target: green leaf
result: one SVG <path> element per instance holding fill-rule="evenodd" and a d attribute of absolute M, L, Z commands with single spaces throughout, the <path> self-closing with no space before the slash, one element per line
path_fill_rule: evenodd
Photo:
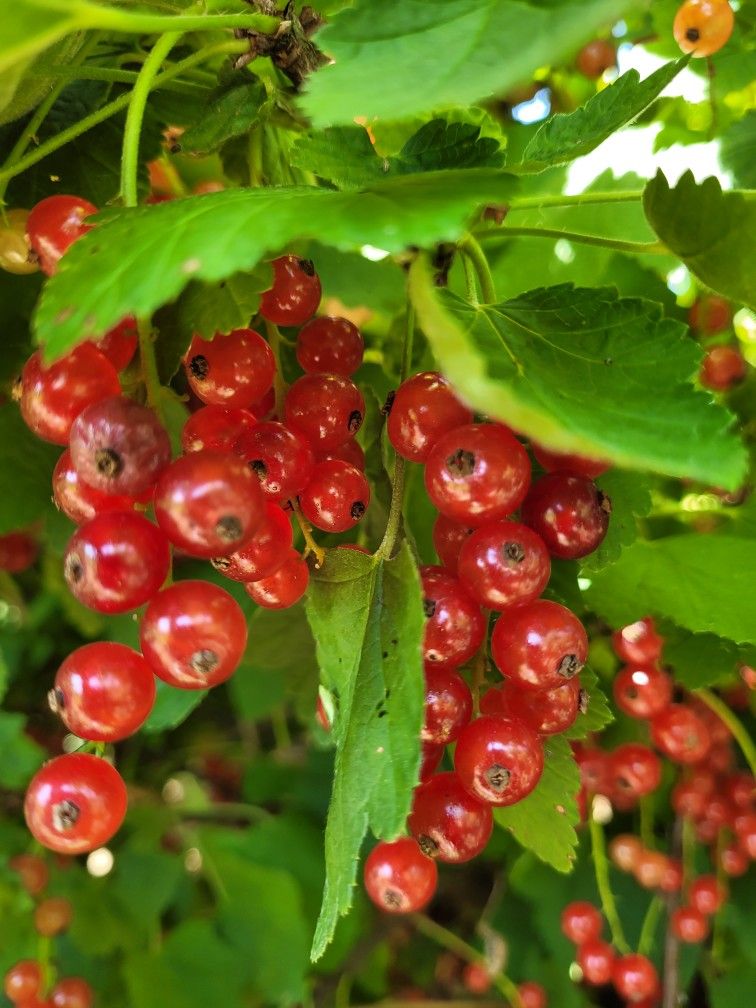
<path fill-rule="evenodd" d="M 599 688 L 597 676 L 592 670 L 586 667 L 580 673 L 581 688 L 586 692 L 588 706 L 586 711 L 579 713 L 578 717 L 573 726 L 563 733 L 564 737 L 570 739 L 582 739 L 592 733 L 600 731 L 614 720 L 614 714 L 610 707 L 605 693 Z"/>
<path fill-rule="evenodd" d="M 260 116 L 260 108 L 266 97 L 266 92 L 262 83 L 256 79 L 225 91 L 208 102 L 199 121 L 190 126 L 179 138 L 176 145 L 177 150 L 189 154 L 207 154 L 217 150 L 228 140 L 247 133 L 258 121 Z"/>
<path fill-rule="evenodd" d="M 438 365 L 466 401 L 478 411 L 499 419 L 554 450 L 613 460 L 621 466 L 696 478 L 732 488 L 740 485 L 746 466 L 744 448 L 729 428 L 732 416 L 689 382 L 698 369 L 700 352 L 679 323 L 663 317 L 659 305 L 639 299 L 618 297 L 612 289 L 575 289 L 569 284 L 535 290 L 495 306 L 473 306 L 434 286 L 427 260 L 418 258 L 410 271 L 410 294 Z"/>
<path fill-rule="evenodd" d="M 578 840 L 575 829 L 579 816 L 575 798 L 580 786 L 579 771 L 567 741 L 562 736 L 551 736 L 544 740 L 546 759 L 544 771 L 540 782 L 532 793 L 514 806 L 496 809 L 494 815 L 496 822 L 503 828 L 508 830 L 522 846 L 531 851 L 539 858 L 561 872 L 571 872 Z"/>
<path fill-rule="evenodd" d="M 646 612 L 666 618 L 695 633 L 712 633 L 738 643 L 756 644 L 756 623 L 753 618 L 752 573 L 756 565 L 756 541 L 734 537 L 690 534 L 669 537 L 653 541 L 640 541 L 626 549 L 617 563 L 594 575 L 586 596 L 589 605 L 613 626 L 622 626 L 637 619 Z"/>
<path fill-rule="evenodd" d="M 468 169 L 421 174 L 388 180 L 363 191 L 344 193 L 306 188 L 255 190 L 236 189 L 113 213 L 70 248 L 54 277 L 46 284 L 36 315 L 37 337 L 55 357 L 86 338 L 104 333 L 125 315 L 150 316 L 156 308 L 176 297 L 191 279 L 218 282 L 238 271 L 249 271 L 267 254 L 273 253 L 298 238 L 318 235 L 320 241 L 346 250 L 368 244 L 396 253 L 411 245 L 426 246 L 459 238 L 471 213 L 481 204 L 501 202 L 514 188 L 512 178 L 490 169 Z"/>
<path fill-rule="evenodd" d="M 2 352 L 0 356 L 0 381 L 4 383 L 11 381 L 20 371 L 33 350 L 29 328 L 29 321 L 34 305 L 38 298 L 42 279 L 40 274 L 33 274 L 25 276 L 14 275 L 2 270 L 0 274 L 0 305 L 2 309 L 3 321 Z"/>
<path fill-rule="evenodd" d="M 18 789 L 24 787 L 39 767 L 44 757 L 42 749 L 25 734 L 26 718 L 21 714 L 0 711 L 0 787 L 11 789 Z"/>
<path fill-rule="evenodd" d="M 156 701 L 150 714 L 141 729 L 148 733 L 154 733 L 174 728 L 181 724 L 202 701 L 207 694 L 207 690 L 190 690 L 178 689 L 158 680 L 156 684 L 157 688 Z"/>
<path fill-rule="evenodd" d="M 247 327 L 259 308 L 260 294 L 272 286 L 272 269 L 266 264 L 260 264 L 259 268 L 251 272 L 237 272 L 216 284 L 208 284 L 195 281 L 189 284 L 179 300 L 179 324 L 186 336 L 185 352 L 194 333 L 210 340 L 217 332 L 226 333 L 236 328 Z"/>
<path fill-rule="evenodd" d="M 721 149 L 720 158 L 723 165 L 734 177 L 739 187 L 755 189 L 756 185 L 756 160 L 753 155 L 753 139 L 756 128 L 756 110 L 751 110 L 741 119 L 729 127 L 720 138 Z"/>
<path fill-rule="evenodd" d="M 14 5 L 13 16 L 4 19 L 4 28 L 0 50 L 0 73 L 4 73 L 15 64 L 28 60 L 71 32 L 86 27 L 86 20 L 77 9 L 70 4 L 47 4 L 33 0 L 20 0 Z"/>
<path fill-rule="evenodd" d="M 642 81 L 636 69 L 629 70 L 608 87 L 594 95 L 584 106 L 568 114 L 560 113 L 548 119 L 529 143 L 524 153 L 522 164 L 516 167 L 520 171 L 538 172 L 555 165 L 564 164 L 588 153 L 597 147 L 616 131 L 634 119 L 653 101 L 687 63 L 690 57 L 684 57 L 661 67 Z"/>
<path fill-rule="evenodd" d="M 17 406 L 11 402 L 0 406 L 0 472 L 6 474 L 9 489 L 0 495 L 0 535 L 25 527 L 44 516 L 51 506 L 51 478 L 53 468 L 62 449 L 46 444 L 33 435 L 22 419 Z"/>
<path fill-rule="evenodd" d="M 660 171 L 644 190 L 644 209 L 648 220 L 658 236 L 703 283 L 734 301 L 756 308 L 756 272 L 753 268 L 752 255 L 756 239 L 756 192 L 751 190 L 739 192 L 723 192 L 718 179 L 711 177 L 698 184 L 691 171 L 687 171 L 672 189 Z"/>
<path fill-rule="evenodd" d="M 323 681 L 335 698 L 337 708 L 333 731 L 336 743 L 336 759 L 332 794 L 325 834 L 326 880 L 322 907 L 313 943 L 312 959 L 320 958 L 331 938 L 339 918 L 350 908 L 360 847 L 368 827 L 379 837 L 391 839 L 403 831 L 419 769 L 419 735 L 422 719 L 423 693 L 421 645 L 424 626 L 419 577 L 406 542 L 394 559 L 386 562 L 348 551 L 331 551 L 322 570 L 312 579 L 306 610 L 313 631 Z"/>
<path fill-rule="evenodd" d="M 651 507 L 651 499 L 647 480 L 637 474 L 612 469 L 597 480 L 598 487 L 611 499 L 612 509 L 607 535 L 601 545 L 591 554 L 581 560 L 580 566 L 583 573 L 597 571 L 614 562 L 620 557 L 622 550 L 637 540 L 638 536 L 637 519 L 647 515 Z"/>
<path fill-rule="evenodd" d="M 388 5 L 382 0 L 363 0 L 337 17 L 318 34 L 318 45 L 336 61 L 310 77 L 303 103 L 305 110 L 316 126 L 351 123 L 357 116 L 397 119 L 449 105 L 468 105 L 530 79 L 533 72 L 543 65 L 556 65 L 594 35 L 597 29 L 616 20 L 630 6 L 620 0 L 595 0 L 547 9 L 509 0 L 447 0 L 442 5 L 432 0 L 410 0 Z"/>
<path fill-rule="evenodd" d="M 698 633 L 692 634 L 675 627 L 664 627 L 664 666 L 669 665 L 673 669 L 675 681 L 679 682 L 689 689 L 707 687 L 731 680 L 739 663 L 753 664 L 754 658 L 753 652 L 745 652 L 730 641 L 710 633 Z"/>

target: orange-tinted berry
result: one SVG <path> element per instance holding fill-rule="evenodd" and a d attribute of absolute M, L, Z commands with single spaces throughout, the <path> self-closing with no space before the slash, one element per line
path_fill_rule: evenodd
<path fill-rule="evenodd" d="M 710 56 L 720 50 L 730 38 L 734 25 L 734 13 L 727 0 L 685 0 L 676 15 L 673 27 L 674 38 L 684 53 L 692 53 L 695 58 Z"/>

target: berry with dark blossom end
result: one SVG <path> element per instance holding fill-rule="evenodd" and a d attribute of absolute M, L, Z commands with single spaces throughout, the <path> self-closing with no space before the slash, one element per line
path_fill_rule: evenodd
<path fill-rule="evenodd" d="M 612 945 L 600 939 L 593 939 L 585 942 L 577 947 L 576 960 L 581 969 L 584 981 L 592 986 L 602 986 L 610 982 L 612 975 L 612 970 L 615 959 L 615 953 Z"/>
<path fill-rule="evenodd" d="M 673 933 L 680 941 L 690 944 L 698 944 L 705 940 L 709 932 L 709 923 L 707 917 L 693 906 L 680 906 L 671 913 L 670 926 Z"/>
<path fill-rule="evenodd" d="M 94 997 L 91 986 L 83 978 L 73 977 L 58 980 L 50 993 L 50 1008 L 92 1008 Z"/>
<path fill-rule="evenodd" d="M 649 617 L 645 617 L 616 631 L 612 635 L 612 644 L 616 654 L 623 661 L 630 665 L 644 667 L 653 666 L 661 656 L 663 645 L 663 638 L 657 633 L 653 619 Z"/>
<path fill-rule="evenodd" d="M 226 334 L 217 333 L 211 342 L 195 336 L 184 358 L 187 379 L 194 392 L 204 403 L 229 407 L 249 408 L 266 393 L 273 383 L 276 368 L 275 361 L 271 348 L 261 335 L 253 330 L 241 328 Z"/>
<path fill-rule="evenodd" d="M 609 758 L 609 771 L 614 791 L 619 795 L 635 799 L 639 798 L 654 791 L 660 785 L 662 768 L 660 758 L 647 746 L 637 743 L 625 743 L 614 749 Z"/>
<path fill-rule="evenodd" d="M 206 405 L 189 416 L 182 431 L 181 440 L 184 453 L 206 450 L 223 454 L 234 454 L 243 456 L 246 437 L 252 432 L 257 424 L 256 416 L 246 408 L 213 405 Z"/>
<path fill-rule="evenodd" d="M 4 978 L 4 991 L 7 997 L 16 1005 L 21 1005 L 37 997 L 42 987 L 43 981 L 42 968 L 36 960 L 21 960 L 9 969 Z"/>
<path fill-rule="evenodd" d="M 136 732 L 151 712 L 155 697 L 155 684 L 152 670 L 141 654 L 119 643 L 111 642 L 96 642 L 79 647 L 67 657 L 57 671 L 54 686 L 49 695 L 50 706 L 61 718 L 68 729 L 80 738 L 93 741 L 116 742 Z"/>
<path fill-rule="evenodd" d="M 125 816 L 127 804 L 127 794 L 123 780 L 111 764 L 93 755 L 76 753 L 59 756 L 45 764 L 33 778 L 27 790 L 24 807 L 26 822 L 34 838 L 44 846 L 58 853 L 70 855 L 88 852 L 107 843 L 119 828 Z"/>
<path fill-rule="evenodd" d="M 478 604 L 470 596 L 457 579 L 438 566 L 425 566 L 420 569 L 424 609 L 426 620 L 423 642 L 423 653 L 426 662 L 446 663 L 457 666 L 464 664 L 476 653 L 484 638 L 486 631 L 486 622 Z"/>
<path fill-rule="evenodd" d="M 491 655 L 501 674 L 523 689 L 538 690 L 551 690 L 563 685 L 579 673 L 586 661 L 588 652 L 588 639 L 584 627 L 569 609 L 555 602 L 540 599 L 514 608 L 497 620 L 491 637 Z"/>
<path fill-rule="evenodd" d="M 119 613 L 134 609 L 148 601 L 159 589 L 167 577 L 170 563 L 169 543 L 162 531 L 140 514 L 130 511 L 113 511 L 98 515 L 79 527 L 69 541 L 64 558 L 64 576 L 70 591 L 79 602 L 101 613 Z"/>
<path fill-rule="evenodd" d="M 24 366 L 20 381 L 20 410 L 26 424 L 37 436 L 46 441 L 67 446 L 73 421 L 86 407 L 104 398 L 120 394 L 120 385 L 117 372 L 108 359 L 92 343 L 82 343 L 66 355 L 47 366 L 43 366 L 39 350 L 32 354 Z"/>
<path fill-rule="evenodd" d="M 653 995 L 657 989 L 659 984 L 657 972 L 653 964 L 646 956 L 639 954 L 627 954 L 617 959 L 614 964 L 612 972 L 612 979 L 617 992 L 624 998 L 632 1004 L 636 1004 Z"/>
<path fill-rule="evenodd" d="M 650 719 L 661 713 L 672 700 L 673 684 L 666 672 L 653 665 L 642 667 L 626 665 L 619 670 L 613 683 L 613 692 L 618 708 L 631 717 L 643 719 Z"/>
<path fill-rule="evenodd" d="M 499 424 L 485 423 L 459 426 L 441 435 L 432 447 L 427 457 L 424 477 L 427 493 L 435 507 L 442 513 L 456 521 L 477 526 L 509 515 L 520 506 L 529 487 L 531 467 L 526 451 L 509 429 Z"/>
<path fill-rule="evenodd" d="M 71 458 L 70 452 L 67 448 L 60 456 L 53 472 L 52 483 L 54 504 L 75 524 L 82 524 L 96 515 L 110 511 L 123 511 L 131 509 L 134 503 L 133 498 L 122 494 L 111 494 L 103 492 L 87 485 L 77 471 Z"/>
<path fill-rule="evenodd" d="M 705 723 L 695 711 L 685 704 L 671 704 L 651 721 L 651 734 L 654 745 L 665 755 L 674 762 L 689 764 L 697 763 L 705 758 L 711 747 L 711 739 L 709 731 Z"/>
<path fill-rule="evenodd" d="M 416 374 L 406 380 L 395 393 L 387 421 L 387 433 L 392 445 L 398 454 L 411 461 L 425 463 L 432 449 L 441 436 L 458 427 L 472 423 L 473 412 L 459 402 L 447 380 L 437 372 L 428 371 Z"/>
<path fill-rule="evenodd" d="M 55 273 L 60 259 L 73 242 L 91 229 L 92 225 L 86 222 L 87 217 L 97 213 L 97 207 L 88 201 L 76 196 L 58 194 L 43 199 L 31 209 L 26 224 L 26 233 L 31 247 L 38 259 L 41 270 L 49 276 Z"/>
<path fill-rule="evenodd" d="M 547 585 L 551 570 L 548 552 L 542 541 L 532 530 L 521 524 L 507 520 L 489 523 L 477 529 L 464 543 L 460 552 L 458 568 L 460 581 L 475 600 L 484 607 L 499 611 L 534 601 Z"/>
<path fill-rule="evenodd" d="M 241 453 L 258 479 L 260 487 L 266 497 L 278 501 L 283 501 L 296 497 L 310 481 L 315 466 L 313 453 L 309 443 L 302 435 L 277 421 L 268 421 L 259 424 L 242 438 Z"/>
<path fill-rule="evenodd" d="M 305 560 L 295 549 L 291 549 L 281 566 L 271 575 L 265 578 L 245 583 L 245 591 L 257 604 L 265 608 L 280 609 L 290 607 L 300 600 L 306 591 L 309 581 L 309 569 Z"/>
<path fill-rule="evenodd" d="M 299 495 L 300 508 L 305 517 L 315 528 L 332 533 L 344 532 L 353 527 L 364 517 L 370 501 L 370 487 L 364 473 L 347 462 L 333 460 L 316 463 L 310 479 Z"/>
<path fill-rule="evenodd" d="M 437 883 L 437 869 L 435 861 L 425 855 L 413 837 L 402 837 L 395 841 L 378 843 L 367 857 L 364 868 L 364 883 L 368 896 L 381 909 L 390 913 L 406 913 L 419 911 L 429 902 L 435 891 Z"/>
<path fill-rule="evenodd" d="M 278 325 L 289 326 L 301 325 L 313 316 L 319 305 L 321 296 L 321 284 L 312 262 L 292 255 L 286 255 L 273 260 L 272 265 L 274 274 L 272 287 L 261 296 L 260 312 L 263 318 Z"/>
<path fill-rule="evenodd" d="M 457 574 L 459 556 L 462 546 L 469 536 L 474 532 L 474 528 L 459 523 L 439 513 L 436 519 L 433 529 L 433 538 L 434 548 L 443 566 L 452 574 Z"/>
<path fill-rule="evenodd" d="M 330 316 L 321 316 L 308 322 L 300 329 L 297 339 L 296 356 L 302 370 L 311 373 L 332 373 L 349 377 L 361 366 L 364 350 L 364 341 L 358 328 L 346 318 Z"/>
<path fill-rule="evenodd" d="M 359 431 L 365 417 L 365 403 L 361 391 L 348 377 L 332 374 L 305 374 L 291 385 L 285 397 L 285 423 L 297 432 L 319 453 L 337 449 Z"/>
<path fill-rule="evenodd" d="M 677 12 L 673 26 L 674 37 L 683 52 L 690 53 L 697 58 L 710 56 L 720 50 L 731 36 L 734 26 L 734 14 L 728 0 L 685 0 Z"/>
<path fill-rule="evenodd" d="M 247 628 L 244 614 L 235 599 L 222 588 L 205 581 L 192 580 L 175 583 L 157 594 L 148 605 L 140 626 L 140 644 L 145 658 L 157 676 L 170 685 L 184 689 L 205 689 L 227 680 L 237 668 L 247 644 Z"/>
<path fill-rule="evenodd" d="M 254 535 L 241 550 L 224 557 L 213 558 L 212 565 L 226 577 L 236 582 L 249 582 L 268 577 L 275 573 L 287 558 L 292 545 L 293 535 L 291 524 L 287 515 L 281 507 L 271 501 L 266 501 L 264 518 Z"/>
<path fill-rule="evenodd" d="M 532 792 L 541 777 L 544 761 L 543 747 L 536 733 L 522 721 L 489 715 L 480 717 L 465 727 L 458 739 L 454 757 L 455 768 L 463 785 L 472 795 L 492 805 L 505 806 L 514 804 Z"/>
<path fill-rule="evenodd" d="M 173 544 L 193 556 L 210 558 L 238 550 L 254 535 L 264 518 L 264 498 L 254 474 L 240 457 L 203 451 L 192 453 L 174 460 L 164 471 L 158 481 L 154 497 L 155 514 L 159 525 Z"/>
<path fill-rule="evenodd" d="M 536 459 L 546 472 L 570 472 L 593 480 L 597 478 L 610 468 L 610 464 L 576 455 L 553 452 L 531 441 L 531 449 Z"/>
<path fill-rule="evenodd" d="M 534 483 L 523 503 L 521 513 L 523 523 L 538 533 L 552 556 L 564 559 L 577 559 L 588 555 L 596 550 L 606 536 L 611 512 L 611 501 L 592 481 L 576 474 L 564 472 L 552 472 L 542 477 Z"/>
<path fill-rule="evenodd" d="M 37 541 L 26 532 L 18 531 L 0 536 L 0 571 L 5 571 L 11 573 L 19 573 L 29 568 L 35 562 L 39 549 Z"/>
<path fill-rule="evenodd" d="M 433 776 L 415 790 L 412 807 L 408 821 L 408 828 L 419 844 L 424 854 L 447 863 L 462 863 L 472 859 L 482 852 L 489 840 L 493 826 L 491 807 L 470 794 L 463 786 L 456 773 L 447 772 Z"/>
<path fill-rule="evenodd" d="M 424 723 L 420 737 L 425 741 L 444 745 L 454 742 L 471 717 L 473 705 L 471 692 L 467 684 L 453 668 L 425 663 L 425 692 Z"/>
<path fill-rule="evenodd" d="M 75 420 L 71 429 L 69 447 L 74 467 L 86 484 L 102 492 L 137 497 L 150 489 L 171 460 L 171 447 L 167 432 L 153 410 L 123 396 L 114 396 L 100 400 L 84 409 Z"/>
<path fill-rule="evenodd" d="M 601 913 L 594 905 L 586 901 L 575 901 L 567 905 L 562 912 L 561 919 L 561 928 L 563 933 L 570 941 L 579 946 L 599 938 L 603 927 L 603 921 Z"/>

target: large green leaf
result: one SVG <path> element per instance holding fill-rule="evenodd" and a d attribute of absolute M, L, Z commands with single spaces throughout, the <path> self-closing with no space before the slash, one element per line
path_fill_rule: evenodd
<path fill-rule="evenodd" d="M 347 249 L 369 244 L 397 253 L 409 245 L 425 246 L 459 238 L 470 215 L 480 204 L 500 202 L 512 193 L 513 178 L 491 169 L 465 169 L 412 175 L 379 183 L 363 191 L 344 193 L 312 188 L 261 190 L 237 189 L 128 210 L 117 211 L 72 246 L 43 292 L 36 318 L 37 336 L 53 357 L 92 335 L 101 334 L 126 315 L 148 316 L 158 307 L 175 298 L 190 280 L 218 281 L 238 271 L 249 271 L 267 254 L 274 253 L 297 238 L 316 237 L 324 243 Z"/>
<path fill-rule="evenodd" d="M 571 161 L 592 151 L 616 131 L 634 119 L 657 97 L 688 61 L 688 56 L 660 67 L 642 82 L 637 71 L 633 69 L 620 76 L 613 84 L 596 94 L 582 107 L 569 114 L 558 114 L 548 119 L 529 143 L 524 153 L 522 164 L 516 167 L 520 171 L 541 171 L 549 167 Z"/>
<path fill-rule="evenodd" d="M 756 561 L 756 541 L 742 538 L 688 534 L 651 541 L 640 541 L 626 549 L 617 563 L 594 575 L 586 596 L 591 607 L 614 626 L 620 626 L 637 619 L 647 612 L 664 617 L 695 633 L 712 633 L 739 643 L 756 644 L 752 582 Z"/>
<path fill-rule="evenodd" d="M 260 81 L 254 79 L 214 95 L 203 110 L 201 117 L 186 130 L 177 141 L 176 148 L 184 153 L 205 154 L 215 151 L 228 140 L 247 133 L 260 118 L 260 108 L 266 97 L 266 90 Z"/>
<path fill-rule="evenodd" d="M 672 189 L 661 171 L 648 184 L 644 193 L 644 209 L 649 222 L 659 237 L 685 264 L 705 284 L 734 301 L 756 308 L 756 271 L 753 267 L 753 250 L 756 245 L 756 191 L 723 192 L 718 179 L 711 177 L 698 184 L 689 170 Z"/>
<path fill-rule="evenodd" d="M 672 668 L 675 680 L 689 689 L 693 689 L 715 685 L 731 680 L 740 662 L 752 665 L 756 659 L 753 648 L 738 648 L 733 642 L 710 633 L 689 633 L 676 627 L 664 626 L 664 663 Z"/>
<path fill-rule="evenodd" d="M 568 284 L 532 291 L 497 305 L 476 307 L 433 285 L 428 262 L 419 257 L 410 271 L 411 296 L 439 367 L 471 406 L 508 424 L 553 449 L 613 460 L 622 466 L 708 480 L 732 488 L 738 486 L 745 472 L 745 451 L 730 429 L 731 415 L 689 381 L 697 371 L 700 351 L 686 336 L 682 325 L 664 317 L 658 304 L 634 298 L 619 298 L 612 289 L 576 289 Z"/>
<path fill-rule="evenodd" d="M 61 449 L 42 442 L 31 433 L 22 420 L 17 406 L 11 402 L 0 407 L 0 473 L 4 473 L 6 490 L 0 496 L 0 535 L 29 525 L 44 515 L 51 507 L 51 481 L 52 471 Z"/>
<path fill-rule="evenodd" d="M 496 822 L 503 828 L 509 830 L 521 845 L 561 872 L 568 872 L 572 869 L 578 839 L 575 829 L 579 816 L 575 798 L 580 786 L 579 771 L 567 741 L 562 736 L 551 736 L 544 741 L 546 759 L 543 775 L 535 790 L 523 800 L 510 807 L 497 809 L 495 813 Z"/>
<path fill-rule="evenodd" d="M 323 954 L 340 917 L 350 908 L 360 846 L 369 827 L 379 837 L 390 839 L 402 832 L 419 770 L 419 736 L 422 719 L 423 687 L 421 647 L 424 623 L 418 574 L 406 542 L 394 560 L 383 562 L 349 551 L 331 551 L 322 570 L 312 580 L 307 606 L 323 680 L 335 699 L 337 708 L 333 730 L 337 746 L 333 788 L 325 834 L 326 881 L 322 906 L 311 953 L 315 960 Z"/>
<path fill-rule="evenodd" d="M 200 704 L 207 694 L 207 690 L 187 690 L 175 688 L 161 681 L 156 681 L 157 690 L 155 703 L 151 712 L 143 726 L 143 730 L 148 733 L 158 732 L 174 728 L 183 722 L 196 707 Z"/>
<path fill-rule="evenodd" d="M 335 61 L 317 72 L 309 81 L 303 104 L 316 126 L 350 123 L 357 117 L 401 118 L 447 105 L 467 105 L 506 90 L 530 78 L 539 66 L 557 64 L 595 34 L 598 28 L 619 18 L 630 5 L 622 0 L 595 0 L 546 8 L 508 0 L 416 0 L 387 4 L 382 0 L 359 0 L 352 9 L 342 13 L 318 35 L 318 43 Z"/>
<path fill-rule="evenodd" d="M 647 515 L 651 507 L 651 498 L 648 487 L 648 481 L 639 474 L 612 469 L 597 480 L 600 488 L 612 501 L 612 512 L 606 537 L 598 548 L 591 554 L 581 560 L 581 571 L 588 572 L 599 570 L 618 559 L 623 549 L 635 542 L 638 537 L 638 526 L 637 519 Z"/>

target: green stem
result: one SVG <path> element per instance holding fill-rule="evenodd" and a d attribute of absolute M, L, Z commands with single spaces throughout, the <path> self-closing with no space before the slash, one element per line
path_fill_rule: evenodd
<path fill-rule="evenodd" d="M 173 32 L 160 36 L 140 70 L 137 81 L 132 90 L 124 131 L 121 165 L 121 177 L 120 194 L 126 207 L 136 206 L 138 199 L 138 157 L 142 125 L 148 96 L 165 58 L 181 36 L 181 32 Z"/>
<path fill-rule="evenodd" d="M 648 955 L 654 945 L 654 940 L 660 917 L 665 905 L 665 901 L 658 896 L 654 896 L 650 902 L 648 909 L 643 922 L 638 943 L 638 953 L 642 955 Z"/>
<path fill-rule="evenodd" d="M 42 973 L 42 992 L 48 992 L 56 980 L 56 971 L 52 961 L 52 938 L 48 936 L 39 935 L 37 941 L 37 960 L 40 966 Z"/>
<path fill-rule="evenodd" d="M 625 954 L 630 953 L 630 948 L 625 937 L 609 878 L 609 865 L 606 849 L 606 842 L 603 828 L 592 814 L 589 795 L 589 806 L 588 817 L 590 830 L 591 850 L 595 875 L 603 912 L 609 924 L 613 942 L 619 951 Z"/>
<path fill-rule="evenodd" d="M 424 914 L 414 913 L 410 917 L 416 929 L 442 947 L 446 948 L 468 962 L 481 964 L 487 966 L 486 958 L 482 953 L 450 931 Z M 493 984 L 511 1001 L 511 1008 L 522 1008 L 522 1003 L 517 987 L 511 979 L 502 972 L 498 972 L 491 977 Z"/>
<path fill-rule="evenodd" d="M 138 323 L 139 344 L 141 373 L 146 391 L 147 404 L 159 414 L 160 412 L 161 385 L 154 348 L 154 339 L 152 326 L 149 319 L 140 319 Z"/>
<path fill-rule="evenodd" d="M 720 970 L 726 953 L 726 930 L 724 924 L 722 908 L 714 915 L 712 933 L 712 939 L 710 956 L 716 970 Z M 722 865 L 722 852 L 726 842 L 724 830 L 720 830 L 717 840 L 716 853 L 716 873 L 717 881 L 725 892 L 728 888 L 728 877 Z"/>
<path fill-rule="evenodd" d="M 0 185 L 6 184 L 8 180 L 18 175 L 76 138 L 129 106 L 131 99 L 131 91 L 120 96 L 61 132 L 13 164 L 5 165 L 0 172 Z M 239 54 L 247 50 L 247 45 L 243 40 L 239 40 L 213 44 L 197 51 L 155 77 L 151 83 L 150 90 L 155 90 L 189 69 L 217 55 Z"/>
<path fill-rule="evenodd" d="M 467 235 L 460 243 L 459 247 L 462 252 L 470 261 L 475 271 L 481 291 L 483 302 L 487 304 L 495 304 L 497 299 L 493 280 L 488 262 L 484 252 L 477 240 L 471 235 Z"/>
<path fill-rule="evenodd" d="M 720 719 L 725 724 L 743 752 L 752 774 L 756 776 L 756 746 L 742 723 L 734 713 L 718 696 L 707 689 L 700 688 L 694 691 L 695 695 L 701 699 Z"/>
<path fill-rule="evenodd" d="M 512 237 L 530 237 L 570 241 L 575 243 L 601 247 L 634 254 L 669 255 L 669 249 L 661 242 L 651 242 L 645 243 L 624 241 L 607 237 L 567 231 L 558 229 L 531 227 L 503 227 L 495 231 L 478 232 L 479 237 L 489 242 L 493 240 L 502 241 Z"/>
<path fill-rule="evenodd" d="M 555 208 L 582 206 L 586 205 L 637 202 L 643 198 L 643 190 L 627 190 L 612 192 L 589 192 L 572 195 L 539 195 L 513 199 L 509 206 L 509 212 L 520 210 Z"/>
<path fill-rule="evenodd" d="M 467 299 L 471 305 L 476 306 L 479 304 L 477 288 L 475 278 L 475 273 L 470 258 L 463 254 L 461 258 L 464 273 Z"/>
<path fill-rule="evenodd" d="M 82 1 L 65 7 L 69 15 L 78 16 L 87 26 L 132 34 L 160 34 L 177 32 L 208 31 L 230 29 L 245 29 L 262 33 L 273 32 L 281 22 L 276 18 L 255 13 L 180 15 L 167 16 L 144 14 L 92 4 Z"/>
<path fill-rule="evenodd" d="M 298 499 L 292 499 L 290 502 L 305 543 L 305 547 L 304 554 L 306 558 L 311 553 L 315 558 L 315 566 L 317 570 L 322 566 L 325 560 L 325 550 L 317 544 L 312 535 L 312 529 L 309 523 L 302 513 Z"/>
<path fill-rule="evenodd" d="M 268 342 L 273 353 L 276 365 L 274 380 L 274 389 L 275 395 L 274 410 L 276 416 L 283 416 L 284 408 L 284 400 L 287 389 L 287 384 L 284 379 L 281 364 L 281 349 L 282 337 L 280 331 L 274 323 L 266 321 L 266 331 Z"/>
<path fill-rule="evenodd" d="M 102 67 L 93 65 L 76 67 L 76 65 L 45 68 L 45 75 L 63 80 L 63 84 L 77 80 L 90 80 L 114 83 L 134 84 L 140 74 L 136 71 L 123 70 L 111 67 Z M 182 93 L 205 94 L 209 88 L 202 85 L 186 82 L 178 82 L 166 85 L 165 90 Z"/>
<path fill-rule="evenodd" d="M 653 850 L 655 846 L 654 831 L 654 796 L 651 794 L 642 796 L 639 803 L 640 813 L 640 838 L 643 844 L 646 849 Z"/>

